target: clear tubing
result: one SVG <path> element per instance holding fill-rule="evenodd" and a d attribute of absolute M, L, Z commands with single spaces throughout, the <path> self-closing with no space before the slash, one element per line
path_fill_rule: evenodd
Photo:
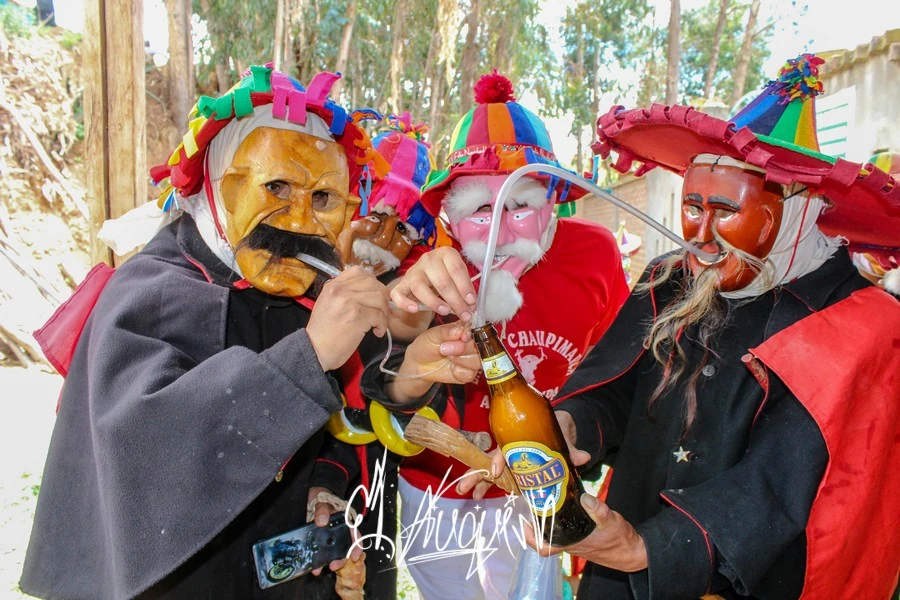
<path fill-rule="evenodd" d="M 689 252 L 708 262 L 713 262 L 720 257 L 716 254 L 708 253 L 689 243 L 667 228 L 654 220 L 641 211 L 610 194 L 592 182 L 559 167 L 541 164 L 529 164 L 521 167 L 511 173 L 501 186 L 492 213 L 491 228 L 481 275 L 482 280 L 480 290 L 486 290 L 496 248 L 501 214 L 512 187 L 517 180 L 530 173 L 539 172 L 554 175 L 592 193 L 598 197 L 611 202 L 658 231 Z M 487 294 L 479 293 L 475 314 L 473 318 L 473 328 L 485 325 L 484 312 Z"/>
<path fill-rule="evenodd" d="M 340 270 L 326 262 L 305 253 L 298 253 L 296 256 L 297 259 L 333 278 L 340 275 Z"/>

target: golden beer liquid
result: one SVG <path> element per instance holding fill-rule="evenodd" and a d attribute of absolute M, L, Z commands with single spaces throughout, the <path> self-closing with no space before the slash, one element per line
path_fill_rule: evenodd
<path fill-rule="evenodd" d="M 555 546 L 567 546 L 582 540 L 594 530 L 595 524 L 580 505 L 580 498 L 584 491 L 582 483 L 570 461 L 566 443 L 549 401 L 525 380 L 508 354 L 492 323 L 472 330 L 480 354 L 491 397 L 490 406 L 490 425 L 504 457 L 533 513 L 539 530 L 543 530 L 543 538 Z"/>

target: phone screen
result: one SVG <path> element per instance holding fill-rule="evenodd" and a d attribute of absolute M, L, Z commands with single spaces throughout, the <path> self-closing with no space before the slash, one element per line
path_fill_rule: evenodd
<path fill-rule="evenodd" d="M 319 528 L 313 523 L 309 523 L 299 528 L 259 542 L 253 545 L 253 553 L 259 585 L 264 589 L 286 582 L 306 574 L 317 568 L 327 566 L 331 561 L 344 558 L 347 554 L 352 543 L 350 531 L 343 513 L 338 513 L 332 516 L 328 526 Z"/>

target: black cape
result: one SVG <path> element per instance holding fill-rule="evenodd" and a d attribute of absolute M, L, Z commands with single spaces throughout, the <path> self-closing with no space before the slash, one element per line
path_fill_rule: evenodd
<path fill-rule="evenodd" d="M 246 322 L 254 301 L 239 310 L 232 305 L 234 274 L 207 249 L 189 216 L 185 216 L 160 232 L 143 250 L 118 269 L 104 289 L 80 339 L 63 390 L 59 412 L 48 455 L 32 533 L 20 585 L 24 592 L 41 597 L 100 599 L 138 596 L 199 598 L 294 597 L 301 595 L 305 577 L 261 592 L 257 587 L 250 549 L 252 543 L 304 524 L 309 476 L 323 438 L 321 430 L 329 415 L 341 406 L 339 383 L 321 368 L 304 329 L 306 309 L 295 303 L 263 303 L 262 312 L 280 311 L 291 318 L 272 318 L 267 325 Z"/>
<path fill-rule="evenodd" d="M 695 598 L 711 593 L 725 597 L 796 598 L 801 594 L 805 569 L 805 524 L 829 457 L 820 431 L 808 412 L 773 373 L 769 374 L 768 396 L 741 359 L 749 349 L 811 313 L 841 300 L 869 284 L 859 276 L 842 248 L 818 270 L 749 301 L 727 303 L 728 320 L 712 343 L 715 353 L 698 378 L 698 413 L 690 433 L 682 439 L 684 377 L 648 411 L 648 400 L 661 377 L 663 369 L 641 345 L 649 322 L 681 289 L 680 273 L 650 294 L 634 292 L 625 304 L 615 322 L 567 383 L 555 408 L 571 412 L 577 425 L 577 445 L 593 455 L 589 468 L 603 461 L 613 467 L 607 502 L 637 528 L 647 547 L 649 568 L 630 575 L 588 563 L 578 597 L 589 599 Z M 692 373 L 703 353 L 693 329 L 686 330 L 680 340 L 689 360 L 685 373 Z M 645 282 L 656 266 L 654 262 L 641 277 Z"/>

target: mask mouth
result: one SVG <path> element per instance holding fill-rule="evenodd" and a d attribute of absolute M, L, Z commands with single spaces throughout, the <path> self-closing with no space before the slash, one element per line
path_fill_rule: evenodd
<path fill-rule="evenodd" d="M 360 261 L 360 265 L 369 270 L 374 272 L 385 271 L 390 271 L 400 266 L 400 260 L 395 255 L 366 239 L 357 239 L 353 241 L 352 249 L 355 258 Z"/>
<path fill-rule="evenodd" d="M 498 246 L 494 255 L 493 267 L 497 267 L 501 263 L 512 258 L 517 258 L 530 266 L 535 264 L 544 256 L 544 251 L 538 243 L 530 240 L 519 239 L 509 244 Z M 483 241 L 471 241 L 463 245 L 463 255 L 474 265 L 480 267 L 483 263 L 488 244 Z"/>
<path fill-rule="evenodd" d="M 707 267 L 716 265 L 722 262 L 730 254 L 729 250 L 719 243 L 713 242 L 716 248 L 707 248 L 711 244 L 708 242 L 703 243 L 695 243 L 695 247 L 708 253 L 716 253 L 716 259 L 712 261 L 708 261 L 696 255 L 693 255 L 695 260 L 700 264 Z"/>
<path fill-rule="evenodd" d="M 728 256 L 729 252 L 719 252 L 717 259 L 711 262 L 705 260 L 695 255 L 695 259 L 702 265 L 707 266 L 712 266 L 718 264 L 724 260 Z"/>
<path fill-rule="evenodd" d="M 235 255 L 242 249 L 261 250 L 269 253 L 269 258 L 257 275 L 258 276 L 271 267 L 280 263 L 288 263 L 292 266 L 303 266 L 316 272 L 316 278 L 307 293 L 312 298 L 317 297 L 325 283 L 331 278 L 297 258 L 297 254 L 305 254 L 322 261 L 334 267 L 339 271 L 343 269 L 343 264 L 335 248 L 322 237 L 295 233 L 277 228 L 261 223 L 234 247 Z"/>

